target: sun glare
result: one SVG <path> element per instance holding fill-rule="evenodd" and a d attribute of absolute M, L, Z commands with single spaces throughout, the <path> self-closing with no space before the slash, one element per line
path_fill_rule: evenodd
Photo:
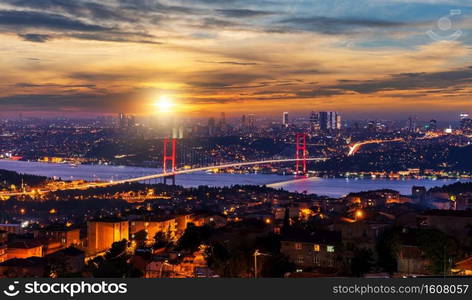
<path fill-rule="evenodd" d="M 174 109 L 175 105 L 173 99 L 168 96 L 162 95 L 159 99 L 155 104 L 159 112 L 163 113 L 164 112 L 170 112 Z"/>

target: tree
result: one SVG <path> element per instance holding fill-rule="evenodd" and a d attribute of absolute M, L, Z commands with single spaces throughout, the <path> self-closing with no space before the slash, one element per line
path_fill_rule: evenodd
<path fill-rule="evenodd" d="M 134 238 L 139 248 L 144 246 L 146 241 L 148 237 L 148 235 L 147 231 L 143 230 L 139 231 L 140 232 L 135 233 Z"/>
<path fill-rule="evenodd" d="M 222 277 L 229 273 L 229 260 L 231 256 L 229 252 L 222 244 L 216 242 L 206 249 L 205 256 L 209 267 Z"/>
<path fill-rule="evenodd" d="M 417 238 L 420 249 L 424 252 L 426 259 L 430 262 L 429 269 L 433 274 L 440 275 L 447 275 L 451 267 L 453 262 L 457 260 L 462 254 L 458 242 L 453 238 L 438 230 L 432 229 L 422 229 L 417 232 Z"/>
<path fill-rule="evenodd" d="M 182 237 L 178 240 L 176 250 L 185 250 L 190 252 L 194 252 L 198 250 L 199 246 L 209 238 L 213 232 L 212 228 L 208 226 L 199 227 L 192 223 L 189 223 Z"/>
<path fill-rule="evenodd" d="M 122 241 L 116 242 L 113 243 L 111 248 L 109 249 L 105 255 L 105 259 L 111 259 L 116 258 L 120 256 L 124 256 L 126 253 L 127 246 L 128 244 L 127 240 L 123 239 Z"/>
<path fill-rule="evenodd" d="M 360 250 L 356 250 L 351 262 L 351 273 L 356 277 L 361 277 L 365 274 L 369 272 L 370 272 L 374 262 L 373 257 L 373 252 L 369 249 L 358 249 Z"/>
<path fill-rule="evenodd" d="M 378 261 L 378 265 L 386 272 L 392 274 L 397 271 L 397 253 L 398 253 L 401 241 L 400 239 L 401 233 L 401 228 L 394 228 L 385 231 L 379 238 L 377 245 Z"/>
<path fill-rule="evenodd" d="M 113 243 L 112 246 L 103 257 L 98 258 L 94 259 L 91 263 L 92 267 L 92 272 L 94 277 L 103 278 L 121 278 L 134 276 L 136 277 L 140 276 L 128 263 L 129 256 L 127 250 L 128 242 L 125 240 L 121 240 L 123 241 Z"/>
<path fill-rule="evenodd" d="M 167 246 L 171 243 L 164 232 L 160 231 L 161 232 L 157 232 L 154 237 L 154 242 L 155 240 L 153 247 L 156 249 L 162 248 Z"/>
<path fill-rule="evenodd" d="M 282 231 L 284 233 L 286 233 L 290 228 L 290 219 L 289 212 L 289 208 L 288 206 L 285 208 L 284 217 Z"/>

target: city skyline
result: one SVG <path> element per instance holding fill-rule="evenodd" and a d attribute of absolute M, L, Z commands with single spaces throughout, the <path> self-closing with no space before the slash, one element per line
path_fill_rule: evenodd
<path fill-rule="evenodd" d="M 121 111 L 141 116 L 160 113 L 156 104 L 163 96 L 170 99 L 173 114 L 196 118 L 214 116 L 223 111 L 232 117 L 252 112 L 262 116 L 275 116 L 287 110 L 293 117 L 311 111 L 338 111 L 347 119 L 365 119 L 372 115 L 387 119 L 405 119 L 411 115 L 427 115 L 426 119 L 456 120 L 459 113 L 472 111 L 470 98 L 472 69 L 469 65 L 472 52 L 470 36 L 472 4 L 448 0 L 426 1 L 420 0 L 408 1 L 390 0 L 381 2 L 372 0 L 353 1 L 262 1 L 255 3 L 244 1 L 140 1 L 28 1 L 6 0 L 0 6 L 0 34 L 5 43 L 0 49 L 3 67 L 0 103 L 1 114 L 7 116 L 16 115 L 20 112 L 27 116 L 64 116 L 115 115 Z M 441 16 L 450 21 L 450 29 L 442 22 Z"/>

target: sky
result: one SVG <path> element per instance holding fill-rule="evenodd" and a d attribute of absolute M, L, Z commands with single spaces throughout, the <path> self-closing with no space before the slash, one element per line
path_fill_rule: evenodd
<path fill-rule="evenodd" d="M 230 117 L 252 112 L 262 115 L 281 114 L 284 110 L 294 114 L 305 114 L 310 111 L 334 110 L 353 118 L 381 117 L 399 119 L 414 115 L 425 115 L 439 120 L 455 118 L 461 112 L 472 112 L 472 1 L 466 0 L 155 0 L 0 0 L 0 114 L 65 115 L 113 114 L 124 112 L 139 115 L 152 115 L 160 108 L 155 104 L 163 97 L 172 103 L 172 113 L 186 116 L 205 117 L 225 112 Z"/>

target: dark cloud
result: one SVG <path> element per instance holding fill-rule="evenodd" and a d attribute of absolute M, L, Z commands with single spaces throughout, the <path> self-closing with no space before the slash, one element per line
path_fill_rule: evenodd
<path fill-rule="evenodd" d="M 40 34 L 28 33 L 26 34 L 19 34 L 17 35 L 23 39 L 23 40 L 33 42 L 43 43 L 53 38 L 53 36 L 48 34 Z"/>
<path fill-rule="evenodd" d="M 216 12 L 221 15 L 228 17 L 235 18 L 239 18 L 254 17 L 272 15 L 275 13 L 273 12 L 256 10 L 244 9 L 217 9 Z"/>
<path fill-rule="evenodd" d="M 108 6 L 93 2 L 76 0 L 74 1 L 66 0 L 4 0 L 8 3 L 17 7 L 27 8 L 41 10 L 47 12 L 53 12 L 61 14 L 67 14 L 79 17 L 84 17 L 97 20 L 109 20 L 133 22 L 137 20 L 136 16 L 129 14 L 112 6 Z"/>
<path fill-rule="evenodd" d="M 16 11 L 0 10 L 0 26 L 4 26 L 12 28 L 16 30 L 24 29 L 38 28 L 56 30 L 67 30 L 88 32 L 91 31 L 106 31 L 112 29 L 100 25 L 84 23 L 84 22 L 66 17 L 62 15 L 28 11 Z"/>
<path fill-rule="evenodd" d="M 68 75 L 68 77 L 72 79 L 90 81 L 94 82 L 99 81 L 112 81 L 127 80 L 132 78 L 132 76 L 127 74 L 119 73 L 100 73 L 80 72 L 76 72 Z"/>
<path fill-rule="evenodd" d="M 241 26 L 241 24 L 236 22 L 226 20 L 218 18 L 208 17 L 210 18 L 204 18 L 202 23 L 201 23 L 200 27 L 209 28 L 218 28 L 239 27 Z"/>
<path fill-rule="evenodd" d="M 22 83 L 17 83 L 13 86 L 23 88 L 44 88 L 44 87 L 48 88 L 53 87 L 58 88 L 56 87 L 63 88 L 92 88 L 90 89 L 96 88 L 96 85 L 92 84 L 82 84 L 68 85 L 52 83 L 38 84 L 28 83 L 20 82 Z"/>
<path fill-rule="evenodd" d="M 6 0 L 9 4 L 19 8 L 35 9 L 33 10 L 0 10 L 0 31 L 17 33 L 24 40 L 36 42 L 45 42 L 54 38 L 71 38 L 115 42 L 128 42 L 137 43 L 160 44 L 155 37 L 146 32 L 145 22 L 159 23 L 161 18 L 146 11 L 129 11 L 108 5 L 85 1 L 47 0 Z M 27 32 L 33 29 L 50 32 L 34 33 Z"/>
<path fill-rule="evenodd" d="M 297 17 L 284 19 L 277 22 L 276 24 L 290 26 L 285 30 L 296 29 L 323 33 L 326 34 L 338 34 L 354 32 L 360 28 L 392 28 L 401 27 L 407 25 L 406 23 L 388 21 L 373 19 L 336 18 L 320 16 L 313 16 L 311 17 Z"/>
<path fill-rule="evenodd" d="M 433 89 L 449 88 L 460 85 L 466 85 L 472 83 L 472 70 L 468 68 L 466 69 L 428 73 L 406 73 L 393 75 L 386 79 L 363 81 L 342 82 L 339 84 L 330 88 L 333 88 L 366 94 L 382 91 L 400 90 Z"/>
<path fill-rule="evenodd" d="M 202 76 L 197 73 L 194 77 L 203 79 L 198 81 L 192 80 L 188 80 L 186 83 L 191 86 L 203 89 L 235 88 L 244 88 L 258 80 L 268 79 L 272 79 L 272 74 L 262 73 L 259 74 L 255 73 L 243 73 L 221 72 L 222 73 L 203 74 L 206 76 Z"/>
<path fill-rule="evenodd" d="M 122 9 L 138 11 L 158 12 L 159 13 L 168 14 L 172 13 L 179 14 L 199 14 L 204 13 L 208 10 L 187 6 L 169 5 L 163 4 L 159 1 L 155 0 L 118 0 L 119 6 Z"/>
<path fill-rule="evenodd" d="M 156 37 L 145 33 L 118 32 L 109 31 L 111 32 L 84 33 L 73 33 L 67 36 L 70 37 L 80 39 L 100 41 L 109 42 L 132 43 L 137 43 L 150 44 L 161 45 L 161 42 L 155 40 Z"/>
<path fill-rule="evenodd" d="M 296 92 L 297 99 L 298 98 L 313 98 L 328 97 L 333 96 L 346 94 L 346 92 L 341 90 L 325 88 L 326 89 L 320 88 L 322 89 L 316 89 L 308 91 L 300 91 Z"/>

